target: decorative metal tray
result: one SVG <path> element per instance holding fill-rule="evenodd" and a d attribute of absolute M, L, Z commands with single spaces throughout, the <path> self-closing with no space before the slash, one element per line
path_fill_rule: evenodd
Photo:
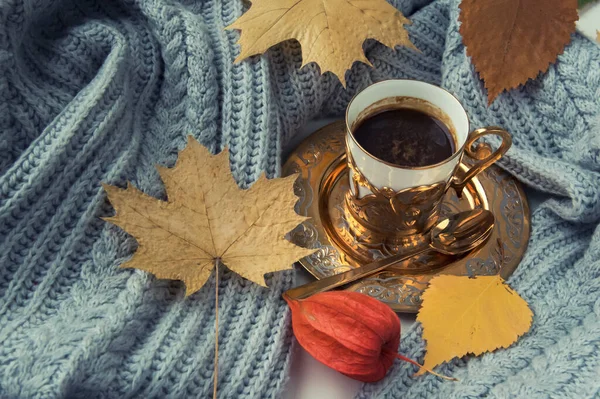
<path fill-rule="evenodd" d="M 469 209 L 482 208 L 490 210 L 494 213 L 496 220 L 493 234 L 483 246 L 461 258 L 447 256 L 430 252 L 397 264 L 374 276 L 362 280 L 347 289 L 373 296 L 399 312 L 417 312 L 421 302 L 421 295 L 431 278 L 438 273 L 470 276 L 499 274 L 504 278 L 510 276 L 519 264 L 527 247 L 530 234 L 530 218 L 527 200 L 519 183 L 511 176 L 498 167 L 492 166 L 477 176 L 464 190 L 462 198 L 458 198 L 453 190 L 449 190 L 442 205 L 442 216 Z M 344 215 L 344 194 L 349 187 L 344 144 L 345 124 L 339 120 L 315 132 L 299 145 L 289 157 L 283 168 L 283 175 L 299 174 L 294 190 L 299 197 L 296 212 L 311 218 L 290 233 L 289 239 L 302 247 L 319 248 L 314 254 L 299 261 L 302 266 L 318 279 L 345 271 L 407 249 L 411 245 L 427 245 L 426 237 L 401 246 L 366 241 L 352 232 Z"/>

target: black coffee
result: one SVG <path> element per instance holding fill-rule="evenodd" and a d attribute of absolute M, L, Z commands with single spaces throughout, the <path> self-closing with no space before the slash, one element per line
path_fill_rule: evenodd
<path fill-rule="evenodd" d="M 447 126 L 439 120 L 425 112 L 409 108 L 398 108 L 381 112 L 362 121 L 354 131 L 355 140 L 368 152 L 375 157 L 390 163 L 406 167 L 418 167 L 436 164 L 450 157 L 455 152 L 455 146 L 452 134 Z"/>

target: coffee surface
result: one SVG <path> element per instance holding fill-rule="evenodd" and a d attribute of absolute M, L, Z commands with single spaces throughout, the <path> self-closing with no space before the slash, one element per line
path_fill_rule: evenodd
<path fill-rule="evenodd" d="M 455 150 L 455 143 L 449 128 L 442 122 L 425 112 L 409 108 L 398 108 L 384 111 L 367 118 L 354 129 L 354 136 L 362 148 L 375 157 L 390 163 L 406 167 L 421 167 L 436 164 L 452 156 Z"/>

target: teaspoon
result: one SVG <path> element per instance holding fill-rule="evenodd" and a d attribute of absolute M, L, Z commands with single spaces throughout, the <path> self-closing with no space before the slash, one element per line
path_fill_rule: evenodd
<path fill-rule="evenodd" d="M 348 271 L 324 278 L 286 291 L 284 295 L 292 299 L 303 299 L 315 294 L 348 284 L 362 278 L 370 276 L 389 267 L 394 264 L 431 250 L 448 255 L 459 255 L 470 251 L 483 244 L 493 231 L 494 217 L 489 210 L 475 209 L 458 213 L 441 220 L 430 231 L 431 240 L 428 246 L 414 249 L 408 252 L 391 256 Z"/>

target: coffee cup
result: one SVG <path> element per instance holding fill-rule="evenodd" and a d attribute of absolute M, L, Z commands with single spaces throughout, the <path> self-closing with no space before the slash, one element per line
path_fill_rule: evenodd
<path fill-rule="evenodd" d="M 388 80 L 371 85 L 356 95 L 349 103 L 346 113 L 346 153 L 349 169 L 350 187 L 345 196 L 345 212 L 352 225 L 363 234 L 379 234 L 391 239 L 414 236 L 428 231 L 437 221 L 442 200 L 451 187 L 460 196 L 463 190 L 474 177 L 502 157 L 511 146 L 511 135 L 506 131 L 496 126 L 484 127 L 471 131 L 467 112 L 455 96 L 446 90 L 433 84 L 414 80 Z M 490 151 L 483 157 L 477 156 L 475 142 L 486 135 L 498 135 L 503 141 L 495 151 Z M 462 162 L 465 154 L 471 158 L 468 166 Z"/>

